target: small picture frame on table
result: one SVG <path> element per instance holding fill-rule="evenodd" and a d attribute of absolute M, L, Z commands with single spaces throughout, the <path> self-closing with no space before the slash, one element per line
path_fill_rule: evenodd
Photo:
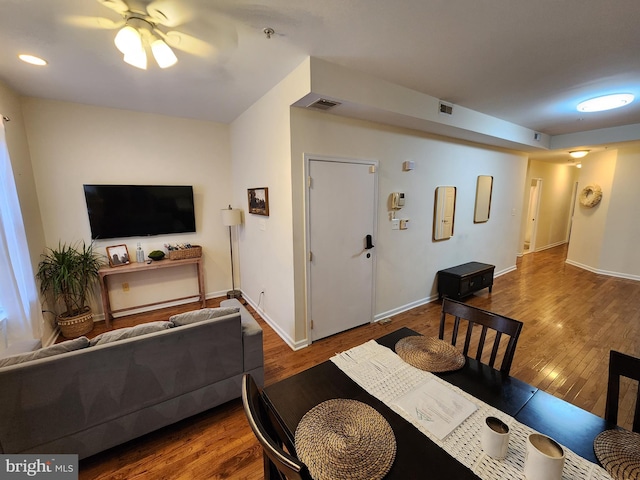
<path fill-rule="evenodd" d="M 248 209 L 249 213 L 258 215 L 269 216 L 269 204 L 268 187 L 263 187 L 259 188 L 248 188 Z"/>
<path fill-rule="evenodd" d="M 126 244 L 117 245 L 106 247 L 107 255 L 109 261 L 109 265 L 112 267 L 124 266 L 125 265 L 130 264 L 130 259 L 127 248 Z"/>

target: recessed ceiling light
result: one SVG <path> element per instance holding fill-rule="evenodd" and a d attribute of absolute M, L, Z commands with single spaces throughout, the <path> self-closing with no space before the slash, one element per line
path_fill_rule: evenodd
<path fill-rule="evenodd" d="M 583 112 L 594 112 L 608 110 L 621 107 L 630 104 L 634 99 L 634 94 L 612 94 L 593 98 L 580 103 L 577 107 L 577 110 Z"/>
<path fill-rule="evenodd" d="M 589 152 L 589 150 L 580 150 L 576 151 L 570 151 L 569 153 L 572 158 L 582 158 L 586 156 Z"/>
<path fill-rule="evenodd" d="M 19 57 L 19 59 L 27 63 L 34 65 L 42 66 L 47 64 L 47 63 L 44 59 L 34 56 L 25 54 L 21 54 L 17 56 Z"/>

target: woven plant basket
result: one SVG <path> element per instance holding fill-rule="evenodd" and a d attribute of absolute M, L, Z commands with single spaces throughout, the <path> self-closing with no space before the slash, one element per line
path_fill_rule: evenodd
<path fill-rule="evenodd" d="M 90 332 L 93 328 L 93 314 L 90 307 L 86 306 L 83 311 L 83 312 L 75 316 L 69 317 L 58 316 L 56 321 L 61 331 L 61 334 L 66 338 L 76 338 Z"/>
<path fill-rule="evenodd" d="M 169 260 L 176 260 L 192 258 L 197 258 L 202 256 L 202 246 L 193 245 L 191 248 L 187 248 L 178 250 L 173 250 L 169 251 Z"/>

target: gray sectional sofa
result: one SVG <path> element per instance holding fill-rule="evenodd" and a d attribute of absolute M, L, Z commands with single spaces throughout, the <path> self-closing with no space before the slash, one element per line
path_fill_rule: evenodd
<path fill-rule="evenodd" d="M 0 453 L 63 453 L 78 454 L 81 459 L 241 396 L 241 380 L 244 373 L 250 373 L 263 386 L 264 380 L 262 329 L 252 316 L 236 299 L 223 301 L 223 307 L 237 307 L 238 312 L 179 326 L 164 325 L 157 331 L 136 336 L 89 344 L 88 339 L 75 339 L 69 349 L 79 349 L 11 365 L 0 367 Z"/>

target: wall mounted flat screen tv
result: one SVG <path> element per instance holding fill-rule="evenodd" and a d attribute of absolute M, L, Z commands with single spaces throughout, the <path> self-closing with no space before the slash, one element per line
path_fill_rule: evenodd
<path fill-rule="evenodd" d="M 196 232 L 195 222 L 193 190 L 192 186 L 142 185 L 85 185 L 84 188 L 92 239 L 102 239 Z"/>

